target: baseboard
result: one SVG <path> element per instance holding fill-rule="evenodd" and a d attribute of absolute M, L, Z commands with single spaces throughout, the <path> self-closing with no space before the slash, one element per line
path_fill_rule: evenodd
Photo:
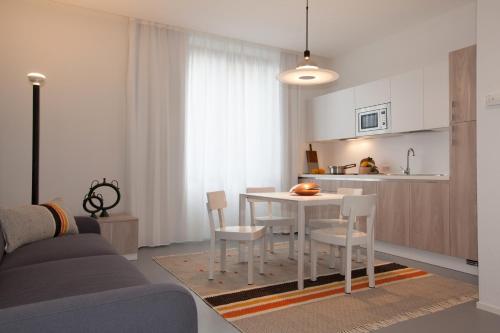
<path fill-rule="evenodd" d="M 128 260 L 132 261 L 136 261 L 138 257 L 137 253 L 133 253 L 135 254 L 124 254 L 123 257 L 124 257 Z"/>
<path fill-rule="evenodd" d="M 384 242 L 376 241 L 375 248 L 377 251 L 397 256 L 438 266 L 462 272 L 474 275 L 478 275 L 478 267 L 469 265 L 467 265 L 465 259 L 458 258 L 430 252 L 402 246 L 391 244 Z"/>
<path fill-rule="evenodd" d="M 481 310 L 485 311 L 498 315 L 500 315 L 500 307 L 499 307 L 489 304 L 484 303 L 480 301 L 479 300 L 476 304 L 476 307 Z"/>

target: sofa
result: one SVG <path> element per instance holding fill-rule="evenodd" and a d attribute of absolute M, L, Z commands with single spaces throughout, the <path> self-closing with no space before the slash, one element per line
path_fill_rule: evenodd
<path fill-rule="evenodd" d="M 8 254 L 0 250 L 0 332 L 184 332 L 188 333 L 197 332 L 197 312 L 193 297 L 187 290 L 177 284 L 151 284 L 136 267 L 123 257 L 117 254 L 110 244 L 100 236 L 100 228 L 96 220 L 86 217 L 76 217 L 79 234 L 58 237 L 34 242 L 23 246 Z M 0 229 L 0 248 L 4 249 L 5 242 Z"/>

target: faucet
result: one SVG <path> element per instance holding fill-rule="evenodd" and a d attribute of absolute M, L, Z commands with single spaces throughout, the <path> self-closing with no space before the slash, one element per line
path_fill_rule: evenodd
<path fill-rule="evenodd" d="M 413 148 L 410 147 L 407 152 L 407 161 L 406 168 L 404 169 L 402 168 L 405 175 L 410 175 L 410 153 L 413 156 L 415 156 L 415 152 Z"/>

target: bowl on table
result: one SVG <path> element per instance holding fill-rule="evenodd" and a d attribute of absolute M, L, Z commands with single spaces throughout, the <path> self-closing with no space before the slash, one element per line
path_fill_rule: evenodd
<path fill-rule="evenodd" d="M 321 190 L 319 185 L 311 182 L 312 183 L 304 183 L 298 184 L 292 187 L 289 192 L 294 193 L 297 195 L 304 196 L 312 196 L 318 194 Z"/>

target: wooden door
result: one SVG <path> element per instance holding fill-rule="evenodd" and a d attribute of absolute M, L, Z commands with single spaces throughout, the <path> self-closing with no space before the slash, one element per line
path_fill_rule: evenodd
<path fill-rule="evenodd" d="M 477 200 L 476 155 L 476 121 L 451 125 L 450 173 L 450 251 L 452 256 L 470 259 L 477 260 L 478 256 L 477 249 Z"/>
<path fill-rule="evenodd" d="M 452 123 L 457 123 L 476 120 L 476 46 L 475 45 L 449 53 L 450 79 L 450 117 Z"/>
<path fill-rule="evenodd" d="M 375 236 L 376 240 L 384 241 L 398 245 L 409 246 L 409 231 L 410 209 L 410 202 L 409 198 L 410 187 L 408 182 L 402 181 L 383 181 L 378 184 L 377 213 L 377 218 L 375 222 Z"/>
<path fill-rule="evenodd" d="M 449 182 L 414 182 L 410 184 L 410 247 L 448 255 L 450 254 L 449 188 Z"/>

